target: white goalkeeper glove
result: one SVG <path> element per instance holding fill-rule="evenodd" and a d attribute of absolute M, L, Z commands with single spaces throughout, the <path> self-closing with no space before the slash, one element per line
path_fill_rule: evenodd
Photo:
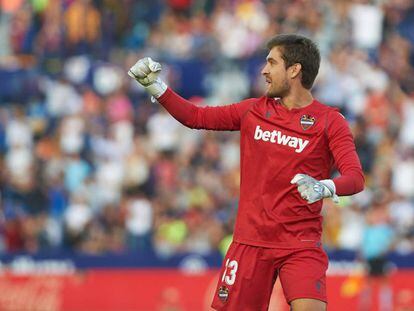
<path fill-rule="evenodd" d="M 331 198 L 335 203 L 339 203 L 339 198 L 336 194 L 336 188 L 334 182 L 330 179 L 318 181 L 310 176 L 305 174 L 296 174 L 291 181 L 291 184 L 296 184 L 299 192 L 302 198 L 306 200 L 310 204 L 320 200 L 324 198 Z"/>
<path fill-rule="evenodd" d="M 153 61 L 150 57 L 146 57 L 137 61 L 128 71 L 128 75 L 138 81 L 151 95 L 157 99 L 164 94 L 167 89 L 167 86 L 164 82 L 159 76 L 162 68 L 160 63 Z"/>

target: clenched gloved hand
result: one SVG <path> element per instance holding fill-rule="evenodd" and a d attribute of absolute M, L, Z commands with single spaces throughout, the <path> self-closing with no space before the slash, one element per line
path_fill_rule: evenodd
<path fill-rule="evenodd" d="M 162 69 L 160 63 L 153 61 L 150 57 L 146 57 L 137 61 L 128 71 L 128 75 L 138 81 L 153 97 L 158 98 L 163 95 L 166 90 L 167 90 L 167 86 L 164 82 L 159 76 Z"/>
<path fill-rule="evenodd" d="M 296 184 L 301 197 L 311 204 L 324 198 L 331 198 L 335 203 L 339 203 L 339 197 L 335 194 L 336 190 L 334 182 L 331 179 L 319 181 L 308 175 L 304 174 L 296 174 L 291 181 L 291 184 Z"/>

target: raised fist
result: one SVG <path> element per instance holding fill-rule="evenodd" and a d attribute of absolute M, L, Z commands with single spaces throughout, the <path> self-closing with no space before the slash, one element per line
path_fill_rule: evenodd
<path fill-rule="evenodd" d="M 128 71 L 128 75 L 136 80 L 143 86 L 144 86 L 149 93 L 156 98 L 158 98 L 167 90 L 167 86 L 159 77 L 162 68 L 160 63 L 153 61 L 150 57 L 146 57 L 138 60 Z"/>

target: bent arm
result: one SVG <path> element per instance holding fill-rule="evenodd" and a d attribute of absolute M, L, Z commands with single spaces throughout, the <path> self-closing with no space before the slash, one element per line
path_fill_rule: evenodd
<path fill-rule="evenodd" d="M 175 93 L 172 89 L 168 88 L 166 92 L 162 96 L 158 98 L 159 103 L 177 120 L 184 125 L 190 128 L 197 129 L 222 130 L 240 130 L 240 124 L 243 117 L 254 103 L 253 99 L 242 101 L 242 102 L 225 106 L 209 107 L 199 107 Z"/>
<path fill-rule="evenodd" d="M 352 134 L 346 121 L 340 113 L 335 112 L 330 115 L 333 116 L 327 128 L 327 132 L 329 141 L 329 147 L 334 159 L 336 166 L 340 172 L 341 176 L 333 179 L 336 189 L 336 195 L 351 195 L 360 192 L 364 189 L 364 184 L 365 180 L 361 165 L 356 150 Z"/>

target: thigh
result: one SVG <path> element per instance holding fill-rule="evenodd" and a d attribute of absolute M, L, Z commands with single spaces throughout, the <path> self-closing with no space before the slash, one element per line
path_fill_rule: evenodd
<path fill-rule="evenodd" d="M 269 306 L 270 297 L 276 277 L 274 265 L 274 261 L 262 255 L 267 249 L 232 242 L 230 247 L 224 259 L 215 293 L 213 300 L 212 307 L 217 310 L 241 310 L 246 311 L 250 310 L 255 311 L 267 310 Z"/>
<path fill-rule="evenodd" d="M 290 302 L 291 310 L 292 311 L 326 311 L 326 302 L 317 299 L 303 298 L 298 298 L 300 299 L 295 299 Z"/>
<path fill-rule="evenodd" d="M 327 302 L 326 291 L 326 271 L 328 267 L 328 257 L 322 248 L 311 248 L 294 251 L 284 260 L 279 269 L 279 274 L 281 283 L 287 302 L 290 304 L 293 300 L 306 298 L 309 299 L 315 299 L 323 302 Z"/>

